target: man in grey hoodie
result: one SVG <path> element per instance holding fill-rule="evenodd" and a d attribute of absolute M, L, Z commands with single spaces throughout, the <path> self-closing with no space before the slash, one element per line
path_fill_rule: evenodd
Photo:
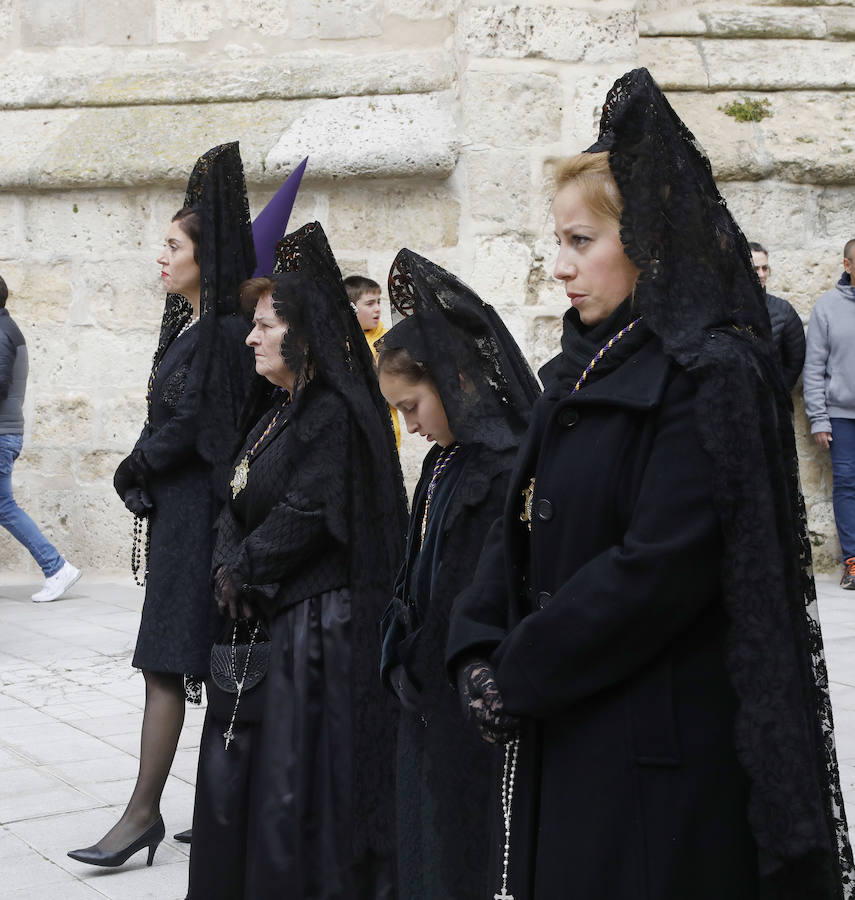
<path fill-rule="evenodd" d="M 26 344 L 22 334 L 6 308 L 8 290 L 5 282 L 0 276 L 0 524 L 24 545 L 39 565 L 45 577 L 45 584 L 31 599 L 37 602 L 57 600 L 80 576 L 80 571 L 62 557 L 55 548 L 43 535 L 36 524 L 15 502 L 12 492 L 12 471 L 14 463 L 21 451 L 24 426 L 23 407 L 28 371 L 28 357 Z"/>
<path fill-rule="evenodd" d="M 855 272 L 855 238 L 844 246 L 844 272 L 836 286 L 823 294 L 816 301 L 809 320 L 803 380 L 805 406 L 814 439 L 819 446 L 830 450 L 833 476 L 833 505 L 836 525 L 844 559 L 844 571 L 840 584 L 846 589 L 855 590 L 855 287 L 852 277 Z"/>

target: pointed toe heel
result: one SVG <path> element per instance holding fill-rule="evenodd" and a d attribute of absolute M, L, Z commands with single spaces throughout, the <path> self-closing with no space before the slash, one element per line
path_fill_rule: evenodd
<path fill-rule="evenodd" d="M 165 834 L 165 827 L 162 817 L 161 816 L 137 838 L 125 847 L 112 853 L 108 853 L 100 849 L 97 845 L 77 850 L 68 851 L 67 855 L 71 858 L 87 864 L 102 867 L 117 867 L 123 865 L 130 857 L 144 848 L 148 848 L 147 866 L 152 866 L 155 853 Z"/>

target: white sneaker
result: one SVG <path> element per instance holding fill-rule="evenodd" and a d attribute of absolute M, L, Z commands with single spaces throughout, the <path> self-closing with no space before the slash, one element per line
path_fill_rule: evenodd
<path fill-rule="evenodd" d="M 81 571 L 66 561 L 60 570 L 52 576 L 45 579 L 44 587 L 30 598 L 35 602 L 46 602 L 53 601 L 61 597 L 81 576 Z"/>

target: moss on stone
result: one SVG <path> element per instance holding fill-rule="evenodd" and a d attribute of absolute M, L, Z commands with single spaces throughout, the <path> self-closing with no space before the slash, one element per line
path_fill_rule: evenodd
<path fill-rule="evenodd" d="M 735 101 L 717 108 L 733 118 L 740 122 L 760 121 L 764 118 L 772 115 L 771 105 L 766 98 L 758 99 L 745 97 L 740 101 Z"/>

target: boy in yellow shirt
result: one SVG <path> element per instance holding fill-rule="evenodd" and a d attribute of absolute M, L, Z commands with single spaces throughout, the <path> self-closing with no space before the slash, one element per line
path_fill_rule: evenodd
<path fill-rule="evenodd" d="M 381 321 L 381 288 L 377 282 L 364 276 L 352 275 L 344 279 L 344 285 L 351 303 L 356 309 L 357 317 L 376 362 L 378 353 L 374 343 L 385 334 L 387 330 Z M 397 446 L 400 450 L 400 428 L 397 411 L 391 406 L 390 411 Z"/>

